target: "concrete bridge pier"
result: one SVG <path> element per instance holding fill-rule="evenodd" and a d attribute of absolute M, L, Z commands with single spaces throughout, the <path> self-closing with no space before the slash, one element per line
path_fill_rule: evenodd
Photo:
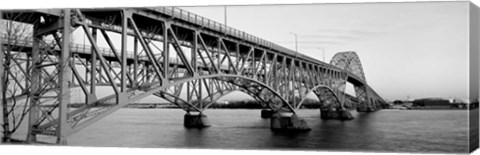
<path fill-rule="evenodd" d="M 334 108 L 328 108 L 326 109 L 320 109 L 320 112 L 321 118 L 326 120 L 329 119 L 349 120 L 353 119 L 353 117 L 351 113 L 347 110 L 342 108 L 338 109 Z"/>
<path fill-rule="evenodd" d="M 350 120 L 354 118 L 350 112 L 349 110 L 345 109 L 341 108 L 343 109 L 340 109 L 337 111 L 339 116 L 339 119 L 342 120 Z"/>
<path fill-rule="evenodd" d="M 271 118 L 274 113 L 275 112 L 271 109 L 262 109 L 261 112 L 261 118 Z"/>
<path fill-rule="evenodd" d="M 306 121 L 300 118 L 295 114 L 277 112 L 272 115 L 271 120 L 271 130 L 276 131 L 282 131 L 297 132 L 301 132 L 310 131 L 311 129 L 308 125 Z"/>
<path fill-rule="evenodd" d="M 187 128 L 203 128 L 211 126 L 211 125 L 206 115 L 205 115 L 201 113 L 196 114 L 192 114 L 189 112 L 187 112 L 184 117 L 184 126 Z"/>
<path fill-rule="evenodd" d="M 335 108 L 324 108 L 322 109 L 321 107 L 320 111 L 321 119 L 326 119 L 324 120 L 331 119 L 339 119 L 339 116 Z"/>

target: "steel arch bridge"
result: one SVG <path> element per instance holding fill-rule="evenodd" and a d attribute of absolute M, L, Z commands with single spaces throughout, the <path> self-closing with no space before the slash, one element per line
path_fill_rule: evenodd
<path fill-rule="evenodd" d="M 301 108 L 306 95 L 313 92 L 321 101 L 322 109 L 344 112 L 348 98 L 357 98 L 355 106 L 358 111 L 374 111 L 386 103 L 367 83 L 359 58 L 355 52 L 342 52 L 335 55 L 330 64 L 322 62 L 267 41 L 175 7 L 159 7 L 155 8 L 61 9 L 39 10 L 5 10 L 0 13 L 4 21 L 12 21 L 29 25 L 32 32 L 27 36 L 5 29 L 1 39 L 2 51 L 0 55 L 2 65 L 0 70 L 12 70 L 7 76 L 15 80 L 11 83 L 22 90 L 7 101 L 29 99 L 25 101 L 30 107 L 28 119 L 28 141 L 33 142 L 37 141 L 37 135 L 56 136 L 56 143 L 65 144 L 68 136 L 111 114 L 120 108 L 149 96 L 157 96 L 171 102 L 186 111 L 191 124 L 203 119 L 203 112 L 219 98 L 234 91 L 241 91 L 250 95 L 274 114 L 291 113 L 297 119 L 295 114 L 297 109 Z M 84 101 L 81 107 L 74 108 L 70 106 L 72 94 L 72 89 L 80 89 Z M 283 118 L 272 118 L 272 129 L 300 129 L 282 124 Z M 348 81 L 355 86 L 356 97 L 345 95 L 345 86 Z M 99 87 L 107 87 L 113 91 L 112 95 L 99 98 Z M 75 36 L 79 33 L 87 38 L 85 44 L 75 44 Z M 187 94 L 182 99 L 181 94 Z M 200 113 L 195 115 L 189 113 Z"/>

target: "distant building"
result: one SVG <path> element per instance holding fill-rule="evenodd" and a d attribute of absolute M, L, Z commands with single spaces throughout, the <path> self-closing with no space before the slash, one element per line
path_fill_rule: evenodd
<path fill-rule="evenodd" d="M 403 101 L 399 100 L 396 100 L 392 103 L 396 105 L 403 104 Z"/>
<path fill-rule="evenodd" d="M 457 108 L 452 104 L 450 104 L 450 101 L 445 99 L 437 98 L 425 98 L 423 99 L 417 99 L 413 101 L 412 107 L 416 108 L 429 109 L 446 109 Z"/>
<path fill-rule="evenodd" d="M 468 108 L 471 102 L 467 99 L 463 99 L 455 98 L 456 99 L 452 99 L 451 102 L 451 103 L 454 107 L 459 108 L 465 109 Z"/>
<path fill-rule="evenodd" d="M 465 103 L 463 104 L 468 103 L 466 104 L 470 103 L 469 99 L 453 98 L 455 99 L 451 99 L 451 103 L 458 104 Z"/>

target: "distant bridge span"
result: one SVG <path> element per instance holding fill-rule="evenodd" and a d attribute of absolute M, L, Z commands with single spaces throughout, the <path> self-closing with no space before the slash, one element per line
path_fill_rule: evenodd
<path fill-rule="evenodd" d="M 30 24 L 34 32 L 27 37 L 8 27 L 3 30 L 2 42 L 1 63 L 8 63 L 10 67 L 4 68 L 18 74 L 5 75 L 14 79 L 12 84 L 21 89 L 16 98 L 31 98 L 28 103 L 32 108 L 29 113 L 28 132 L 28 141 L 37 141 L 37 135 L 46 135 L 58 137 L 56 143 L 65 144 L 68 136 L 79 131 L 122 107 L 148 96 L 154 95 L 165 99 L 187 111 L 185 118 L 185 126 L 201 127 L 207 125 L 202 122 L 205 118 L 203 111 L 219 98 L 236 90 L 248 93 L 272 113 L 272 129 L 303 129 L 304 122 L 296 122 L 292 127 L 282 123 L 282 118 L 296 117 L 296 110 L 300 108 L 307 93 L 313 93 L 321 100 L 322 112 L 345 112 L 345 105 L 352 97 L 345 94 L 346 82 L 353 83 L 356 95 L 356 106 L 358 111 L 374 111 L 386 103 L 366 82 L 365 76 L 359 59 L 355 52 L 338 52 L 329 64 L 310 57 L 186 11 L 172 7 L 159 7 L 157 8 L 132 8 L 33 10 L 7 10 L 0 12 L 4 22 L 12 21 Z M 81 108 L 72 108 L 67 105 L 71 102 L 71 88 L 81 88 L 85 101 Z M 108 86 L 113 90 L 113 94 L 99 99 L 97 87 Z M 87 36 L 85 45 L 73 44 L 72 37 L 75 32 Z M 101 48 L 101 43 L 106 44 L 109 48 Z M 282 116 L 288 112 L 293 116 Z"/>

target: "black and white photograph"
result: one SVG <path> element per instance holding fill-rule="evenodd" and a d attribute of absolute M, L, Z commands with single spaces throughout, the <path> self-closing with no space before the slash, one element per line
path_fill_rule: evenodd
<path fill-rule="evenodd" d="M 170 5 L 96 6 L 93 2 L 89 7 L 72 5 L 60 7 L 0 7 L 0 137 L 0 154 L 15 155 L 17 151 L 8 151 L 9 147 L 28 148 L 32 146 L 44 148 L 54 152 L 59 146 L 66 154 L 70 148 L 92 149 L 105 148 L 112 150 L 129 148 L 137 150 L 152 149 L 161 154 L 164 149 L 181 149 L 183 154 L 192 154 L 197 150 L 227 150 L 244 154 L 249 150 L 262 151 L 256 154 L 269 154 L 277 151 L 293 153 L 326 153 L 335 152 L 368 153 L 406 153 L 469 154 L 479 147 L 480 12 L 477 3 L 467 1 L 343 2 L 281 3 L 261 2 L 253 4 L 224 4 L 220 2 L 201 5 L 187 3 Z"/>

